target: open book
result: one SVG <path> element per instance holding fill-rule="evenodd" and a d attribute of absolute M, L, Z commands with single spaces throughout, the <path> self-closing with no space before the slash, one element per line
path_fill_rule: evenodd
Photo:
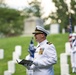
<path fill-rule="evenodd" d="M 16 60 L 18 64 L 20 64 L 24 66 L 24 65 L 31 66 L 33 62 L 33 61 L 23 59 L 20 61 Z"/>

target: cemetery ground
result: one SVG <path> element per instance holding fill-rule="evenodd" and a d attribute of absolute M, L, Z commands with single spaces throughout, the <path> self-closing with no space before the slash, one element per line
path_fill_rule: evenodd
<path fill-rule="evenodd" d="M 4 58 L 2 59 L 0 59 L 0 75 L 4 75 L 4 71 L 8 69 L 8 63 L 7 65 L 8 61 L 12 60 L 12 53 L 14 52 L 16 44 L 17 45 L 21 45 L 22 49 L 22 53 L 21 54 L 20 59 L 24 59 L 28 53 L 28 49 L 31 38 L 32 37 L 22 37 L 18 36 L 20 37 L 16 37 L 4 38 L 0 38 L 0 49 L 4 49 Z M 54 67 L 55 75 L 60 75 L 60 54 L 65 52 L 65 43 L 68 42 L 68 33 L 64 34 L 53 34 L 48 36 L 47 39 L 55 45 L 57 52 L 58 57 L 58 61 L 57 64 L 54 65 Z M 15 69 L 16 67 L 15 72 L 14 74 L 11 75 L 26 75 L 26 70 L 24 66 L 23 68 L 23 66 L 16 63 Z M 72 74 L 71 70 L 70 57 L 69 55 L 68 57 L 69 69 L 70 73 L 68 74 L 72 75 L 76 75 L 74 74 Z M 34 40 L 35 44 L 36 46 L 36 43 Z"/>

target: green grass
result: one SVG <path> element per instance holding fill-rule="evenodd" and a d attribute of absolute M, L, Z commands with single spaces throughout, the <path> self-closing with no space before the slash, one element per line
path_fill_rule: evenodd
<path fill-rule="evenodd" d="M 0 59 L 0 75 L 4 75 L 4 71 L 8 69 L 7 65 L 8 67 L 7 62 L 10 60 L 12 60 L 12 53 L 14 50 L 16 45 L 21 45 L 22 47 L 22 54 L 20 58 L 22 59 L 25 58 L 28 53 L 27 49 L 28 50 L 29 43 L 31 39 L 31 37 L 12 37 L 10 38 L 0 38 L 0 49 L 4 49 L 4 59 Z M 68 34 L 58 34 L 54 35 L 50 35 L 46 38 L 55 45 L 57 52 L 58 57 L 58 61 L 56 65 L 54 65 L 55 75 L 60 75 L 60 54 L 64 52 L 65 52 L 65 44 L 68 40 Z M 26 72 L 25 67 L 22 66 L 18 64 L 16 64 L 16 70 L 14 74 L 12 75 L 26 75 Z M 70 68 L 70 75 L 75 75 L 71 73 L 71 66 Z M 68 61 L 70 61 L 69 59 Z M 36 43 L 35 44 L 36 46 Z M 69 64 L 70 66 L 70 63 Z"/>

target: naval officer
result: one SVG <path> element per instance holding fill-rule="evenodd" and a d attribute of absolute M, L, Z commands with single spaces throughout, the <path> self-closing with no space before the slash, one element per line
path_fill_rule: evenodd
<path fill-rule="evenodd" d="M 53 65 L 57 63 L 57 55 L 56 50 L 54 44 L 53 44 L 49 42 L 48 41 L 46 38 L 48 34 L 47 29 L 46 31 L 43 27 L 39 26 L 36 26 L 36 28 L 34 32 L 33 32 L 35 39 L 38 43 L 38 44 L 34 53 L 33 52 L 34 56 L 34 57 L 29 56 L 29 58 L 27 55 L 26 59 L 27 57 L 27 60 L 32 60 L 33 62 L 33 63 L 30 67 L 31 70 L 33 70 L 33 75 L 54 75 L 54 70 Z"/>

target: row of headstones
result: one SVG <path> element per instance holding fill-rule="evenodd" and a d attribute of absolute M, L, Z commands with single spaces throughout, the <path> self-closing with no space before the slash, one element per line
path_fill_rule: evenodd
<path fill-rule="evenodd" d="M 37 25 L 38 25 L 43 27 L 44 25 L 44 21 L 40 18 L 32 16 L 29 16 L 31 17 L 25 20 L 24 21 L 24 28 L 23 35 L 31 35 L 32 33 L 30 32 L 34 32 L 34 30 L 36 26 Z M 52 34 L 59 34 L 60 32 L 60 25 L 58 24 L 51 24 L 50 27 L 49 32 Z M 62 33 L 66 33 L 66 31 L 64 27 L 62 30 Z M 76 32 L 76 25 L 74 25 L 74 32 Z M 50 19 L 49 20 L 50 22 Z M 69 26 L 69 25 L 68 24 L 68 26 Z M 67 26 L 67 28 L 68 28 L 68 27 Z"/>
<path fill-rule="evenodd" d="M 68 61 L 67 57 L 69 56 L 71 51 L 70 44 L 71 43 L 67 42 L 65 44 L 65 53 L 61 53 L 60 56 L 60 65 L 61 71 L 61 75 L 70 75 L 69 72 L 69 65 L 67 61 Z"/>
<path fill-rule="evenodd" d="M 18 45 L 18 46 L 15 47 L 15 50 L 12 55 L 12 60 L 8 61 L 8 70 L 4 71 L 4 75 L 13 75 L 11 74 L 15 73 L 15 64 L 18 62 L 16 60 L 20 58 L 21 54 L 22 47 Z M 0 51 L 0 58 L 3 59 L 4 57 L 4 50 L 2 48 Z"/>
<path fill-rule="evenodd" d="M 61 71 L 61 75 L 70 75 L 69 72 L 69 64 L 67 64 L 68 59 L 67 58 L 68 55 L 70 55 L 70 51 L 71 51 L 70 47 L 70 43 L 68 41 L 65 45 L 65 53 L 61 53 L 60 56 L 60 63 Z M 15 50 L 12 55 L 12 57 L 13 55 L 12 60 L 8 61 L 8 70 L 4 71 L 4 75 L 13 75 L 11 74 L 15 73 L 15 67 L 16 59 L 20 59 L 19 58 L 21 55 L 21 49 L 22 51 L 21 46 L 17 46 L 16 45 Z M 0 59 L 3 59 L 4 57 L 4 50 L 2 49 L 0 49 Z"/>
<path fill-rule="evenodd" d="M 60 25 L 58 24 L 51 24 L 50 27 L 50 33 L 53 34 L 59 34 L 60 32 Z M 66 31 L 64 27 L 62 30 L 63 35 L 65 32 L 66 34 Z M 74 32 L 76 32 L 76 24 L 74 27 Z"/>

